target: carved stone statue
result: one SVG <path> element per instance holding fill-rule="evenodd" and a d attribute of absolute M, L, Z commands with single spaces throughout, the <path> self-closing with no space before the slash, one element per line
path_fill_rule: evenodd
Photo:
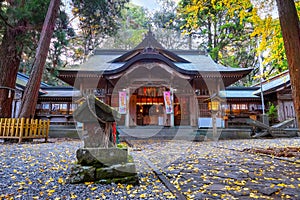
<path fill-rule="evenodd" d="M 120 115 L 118 111 L 115 110 L 111 107 L 95 97 L 94 95 L 89 95 L 83 103 L 75 110 L 74 115 L 75 120 L 84 124 L 83 128 L 83 132 L 81 137 L 84 142 L 84 147 L 88 148 L 97 147 L 102 148 L 106 148 L 115 146 L 115 141 L 111 140 L 111 138 L 116 138 L 111 135 L 116 134 L 115 126 L 115 122 L 120 119 Z"/>
<path fill-rule="evenodd" d="M 135 184 L 139 183 L 138 178 L 133 160 L 128 154 L 128 148 L 116 148 L 116 138 L 114 134 L 116 134 L 116 127 L 115 123 L 121 117 L 118 111 L 115 110 L 108 105 L 98 99 L 93 95 L 89 95 L 81 105 L 74 112 L 74 119 L 79 122 L 83 123 L 83 133 L 81 137 L 84 142 L 84 147 L 77 150 L 76 155 L 78 162 L 73 168 L 69 179 L 71 183 L 79 183 L 93 181 L 104 183 L 109 183 L 113 182 Z"/>

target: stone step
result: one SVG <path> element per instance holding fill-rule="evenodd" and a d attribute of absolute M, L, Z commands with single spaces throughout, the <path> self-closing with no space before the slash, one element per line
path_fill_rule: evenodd
<path fill-rule="evenodd" d="M 182 128 L 170 127 L 171 128 L 166 127 L 160 128 L 156 127 L 147 128 L 143 127 L 133 128 L 126 128 L 122 127 L 117 129 L 120 134 L 120 140 L 124 140 L 145 139 L 173 139 L 195 141 L 203 141 L 206 137 L 210 137 L 214 131 L 211 129 L 195 129 L 186 127 Z M 218 129 L 218 133 L 219 139 L 252 139 L 251 135 L 252 133 L 251 129 L 247 128 L 242 129 L 235 128 L 237 129 Z"/>
<path fill-rule="evenodd" d="M 49 133 L 49 137 L 52 138 L 70 138 L 79 139 L 78 131 L 74 125 L 50 125 Z"/>

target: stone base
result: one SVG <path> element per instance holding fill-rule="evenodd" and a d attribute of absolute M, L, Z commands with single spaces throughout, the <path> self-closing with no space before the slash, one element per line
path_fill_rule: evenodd
<path fill-rule="evenodd" d="M 76 155 L 78 160 L 78 164 L 73 166 L 71 170 L 71 174 L 69 177 L 69 182 L 72 183 L 95 182 L 100 183 L 113 183 L 111 182 L 119 183 L 123 183 L 137 185 L 139 182 L 137 174 L 135 165 L 132 160 L 128 154 L 128 149 L 112 148 L 105 149 L 103 148 L 84 148 L 82 149 L 78 149 Z"/>
<path fill-rule="evenodd" d="M 127 163 L 128 161 L 128 149 L 112 148 L 82 148 L 77 150 L 76 155 L 78 162 L 78 164 L 85 166 L 94 166 L 98 167 L 109 166 L 117 164 Z"/>
<path fill-rule="evenodd" d="M 139 184 L 139 180 L 136 171 L 135 164 L 133 163 L 128 163 L 124 164 L 119 164 L 108 167 L 97 168 L 92 166 L 85 166 L 77 165 L 73 166 L 72 171 L 71 169 L 71 174 L 69 177 L 69 182 L 74 184 L 79 183 L 89 182 L 93 182 L 105 184 L 109 184 L 113 182 L 116 183 L 128 184 L 137 185 Z"/>
<path fill-rule="evenodd" d="M 108 167 L 101 168 L 97 168 L 95 174 L 96 179 L 100 180 L 103 179 L 111 179 L 117 177 L 123 178 L 125 177 L 129 177 L 135 175 L 136 175 L 136 171 L 135 164 L 133 163 L 128 163 L 120 165 L 122 164 L 115 165 Z"/>
<path fill-rule="evenodd" d="M 88 166 L 74 165 L 71 169 L 71 173 L 69 177 L 69 181 L 67 182 L 73 183 L 77 183 L 90 182 L 95 180 L 95 168 L 92 166 Z"/>

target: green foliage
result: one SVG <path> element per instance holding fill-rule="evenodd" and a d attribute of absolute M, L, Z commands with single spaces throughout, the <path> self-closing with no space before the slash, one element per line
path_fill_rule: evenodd
<path fill-rule="evenodd" d="M 79 51 L 83 51 L 84 55 L 80 55 L 85 59 L 90 53 L 94 49 L 99 46 L 102 41 L 103 37 L 107 36 L 111 36 L 116 34 L 119 27 L 118 21 L 117 20 L 120 16 L 121 9 L 125 6 L 123 5 L 129 1 L 127 0 L 118 0 L 114 1 L 98 0 L 72 0 L 73 7 L 72 12 L 74 16 L 78 17 L 79 21 L 78 27 L 80 28 L 80 31 L 76 41 L 74 41 L 77 46 L 77 49 L 82 49 Z"/>
<path fill-rule="evenodd" d="M 255 28 L 252 35 L 258 38 L 260 43 L 258 47 L 258 52 L 262 54 L 263 59 L 264 73 L 264 77 L 267 78 L 271 77 L 288 69 L 288 65 L 286 57 L 286 51 L 285 53 L 284 43 L 281 31 L 280 23 L 278 18 L 274 18 L 270 14 L 262 18 L 256 18 Z M 266 2 L 261 2 L 257 5 L 263 9 L 268 10 L 273 6 L 270 0 Z M 295 5 L 299 16 L 300 12 L 300 1 L 296 2 L 295 1 Z"/>
<path fill-rule="evenodd" d="M 122 33 L 118 33 L 118 36 L 115 41 L 116 41 L 114 48 L 118 48 L 118 44 L 117 46 L 116 44 L 120 43 L 119 44 L 123 43 L 124 47 L 124 49 L 131 49 L 138 45 L 141 41 L 142 41 L 144 33 L 146 33 L 147 29 L 131 29 L 124 31 L 122 35 Z"/>
<path fill-rule="evenodd" d="M 252 5 L 250 1 L 243 1 L 243 3 L 236 4 L 232 1 L 223 2 L 221 1 L 209 1 L 205 0 L 191 1 L 185 1 L 181 1 L 179 10 L 182 16 L 186 18 L 186 23 L 181 28 L 186 30 L 188 32 L 194 31 L 198 33 L 203 42 L 199 47 L 204 50 L 208 49 L 213 59 L 222 63 L 223 58 L 230 57 L 234 55 L 236 47 L 248 43 L 250 40 L 250 34 L 249 27 L 251 30 L 251 17 L 255 14 L 252 10 Z"/>
<path fill-rule="evenodd" d="M 58 68 L 61 68 L 67 64 L 67 60 L 66 59 L 68 56 L 68 50 L 71 38 L 75 36 L 75 32 L 71 26 L 69 24 L 69 18 L 66 12 L 62 10 L 59 13 L 52 39 L 52 43 L 51 43 L 48 55 L 48 61 L 46 64 L 47 70 L 45 70 L 43 78 L 43 81 L 51 85 L 62 85 L 63 83 L 59 80 L 56 77 Z"/>
<path fill-rule="evenodd" d="M 17 43 L 17 48 L 21 55 L 21 60 L 19 68 L 19 71 L 28 75 L 30 74 L 32 65 L 34 61 L 37 46 L 39 39 L 40 32 L 42 27 L 49 4 L 49 0 L 42 1 L 38 0 L 32 0 L 24 1 L 18 0 L 11 4 L 7 3 L 1 2 L 0 7 L 1 7 L 0 14 L 2 16 L 0 20 L 0 33 L 5 33 L 8 28 L 12 28 L 18 31 L 16 41 L 11 41 Z M 55 67 L 61 64 L 61 58 L 62 52 L 65 47 L 68 43 L 66 39 L 66 31 L 70 29 L 67 26 L 68 21 L 66 13 L 60 12 L 59 20 L 57 22 L 56 29 L 53 38 L 53 42 L 51 45 L 49 53 L 49 58 L 46 64 L 49 68 L 49 66 Z M 44 81 L 51 84 L 56 83 L 56 80 L 46 69 L 42 81 Z"/>
<path fill-rule="evenodd" d="M 72 59 L 82 60 L 86 56 L 101 43 L 101 38 L 107 35 L 111 35 L 115 34 L 118 27 L 117 19 L 120 11 L 126 1 L 121 0 L 113 2 L 103 0 L 99 1 L 95 0 L 91 1 L 86 1 L 72 0 L 74 18 L 79 18 L 79 23 L 78 25 L 79 29 L 76 33 L 71 26 L 69 17 L 64 11 L 63 5 L 56 23 L 55 29 L 49 51 L 46 67 L 49 70 L 45 70 L 43 77 L 43 81 L 49 84 L 57 85 L 58 84 L 64 84 L 54 77 L 57 69 L 65 66 Z M 22 55 L 20 71 L 27 74 L 30 74 L 32 64 L 35 56 L 35 52 L 39 38 L 39 36 L 49 3 L 49 0 L 45 1 L 35 0 L 29 0 L 22 4 L 25 1 L 17 0 L 12 4 L 1 2 L 0 12 L 1 16 L 0 21 L 0 38 L 1 38 L 7 27 L 14 26 L 25 29 L 24 34 L 19 34 L 17 39 L 19 43 L 18 48 Z"/>
<path fill-rule="evenodd" d="M 124 149 L 129 147 L 124 143 L 119 143 L 118 145 L 117 143 L 117 148 Z"/>
<path fill-rule="evenodd" d="M 115 1 L 113 4 L 111 1 L 99 0 L 72 0 L 73 6 L 74 6 L 73 10 L 73 14 L 79 17 L 79 27 L 83 30 L 90 31 L 94 34 L 102 33 L 109 35 L 114 34 L 117 28 L 116 18 L 119 14 L 121 9 L 126 1 Z"/>
<path fill-rule="evenodd" d="M 15 31 L 16 35 L 17 50 L 20 52 L 27 48 L 31 49 L 33 46 L 31 44 L 37 40 L 36 36 L 38 35 L 37 33 L 41 30 L 42 26 L 48 7 L 50 0 L 41 1 L 37 0 L 29 0 L 25 1 L 21 0 L 16 0 L 14 1 L 1 1 L 0 4 L 0 39 L 1 39 L 0 43 L 2 43 L 3 36 L 9 28 Z"/>
<path fill-rule="evenodd" d="M 273 103 L 269 102 L 268 103 L 268 109 L 267 114 L 271 123 L 273 123 L 277 121 L 278 117 L 277 106 L 276 107 Z"/>
<path fill-rule="evenodd" d="M 128 155 L 128 160 L 127 158 L 128 163 L 134 163 L 134 160 L 132 155 Z"/>
<path fill-rule="evenodd" d="M 147 16 L 146 10 L 142 7 L 129 3 L 130 4 L 127 4 L 125 9 L 122 10 L 121 15 L 121 21 L 120 23 L 128 28 L 133 29 L 147 29 L 148 27 L 149 19 Z"/>
<path fill-rule="evenodd" d="M 155 12 L 152 18 L 152 21 L 154 25 L 155 25 L 159 28 L 166 28 L 168 29 L 179 30 L 180 26 L 179 21 L 176 16 L 176 5 L 174 1 L 170 0 L 162 0 L 158 1 L 158 3 L 160 5 L 160 9 Z"/>
<path fill-rule="evenodd" d="M 29 0 L 25 2 L 21 0 L 15 0 L 17 1 L 12 1 L 9 3 L 5 2 L 1 2 L 0 8 L 1 8 L 0 12 L 1 12 L 2 19 L 0 23 L 5 26 L 1 28 L 3 28 L 8 25 L 13 26 L 18 26 L 20 21 L 21 21 L 32 24 L 32 25 L 41 23 L 45 17 L 46 12 L 50 1 L 48 0 L 43 1 L 35 0 Z"/>
<path fill-rule="evenodd" d="M 169 0 L 165 1 L 161 0 L 157 2 L 160 6 L 160 9 L 155 11 L 153 14 L 149 12 L 142 7 L 131 4 L 132 3 L 127 4 L 125 9 L 123 9 L 121 13 L 122 15 L 119 22 L 121 26 L 116 35 L 108 39 L 107 40 L 104 45 L 103 48 L 131 49 L 138 45 L 142 40 L 150 25 L 155 35 L 156 38 L 165 48 L 170 49 L 187 48 L 187 37 L 182 37 L 180 29 L 180 20 L 176 18 L 176 6 L 174 1 Z"/>
<path fill-rule="evenodd" d="M 256 11 L 250 1 L 251 0 L 243 1 L 232 0 L 228 1 L 219 1 L 199 0 L 195 1 L 187 0 L 182 0 L 179 5 L 179 16 L 183 19 L 184 23 L 181 27 L 188 34 L 197 34 L 202 42 L 199 48 L 203 50 L 208 50 L 210 55 L 215 61 L 227 66 L 238 67 L 253 67 L 255 63 L 254 61 L 255 53 L 254 49 L 255 45 L 254 39 L 250 37 L 251 31 L 253 28 L 253 16 L 257 16 Z"/>
<path fill-rule="evenodd" d="M 69 18 L 64 10 L 60 10 L 59 13 L 58 18 L 56 22 L 55 29 L 52 38 L 52 42 L 51 42 L 48 54 L 48 58 L 46 62 L 46 66 L 43 74 L 42 81 L 48 84 L 53 85 L 61 85 L 65 83 L 56 78 L 57 72 L 57 68 L 60 68 L 67 64 L 65 58 L 67 57 L 69 41 L 71 37 L 73 37 L 75 33 L 72 27 L 70 27 Z M 32 64 L 33 64 L 37 46 L 39 37 L 39 33 L 37 30 L 34 35 L 28 36 L 23 39 L 32 41 L 29 46 L 23 48 L 22 60 L 19 69 L 19 71 L 25 74 L 29 75 L 31 71 Z"/>
<path fill-rule="evenodd" d="M 188 42 L 191 41 L 188 35 L 183 35 L 181 29 L 180 31 L 180 27 L 183 25 L 183 21 L 177 14 L 177 6 L 174 1 L 170 0 L 158 0 L 159 8 L 159 9 L 155 11 L 151 19 L 152 24 L 155 34 L 156 38 L 165 48 L 170 49 L 187 49 L 192 48 L 192 42 Z"/>
<path fill-rule="evenodd" d="M 146 33 L 147 32 L 149 20 L 146 10 L 142 7 L 134 5 L 129 3 L 126 6 L 121 12 L 121 17 L 117 20 L 120 25 L 119 29 L 116 35 L 112 36 L 113 37 L 108 38 L 104 45 L 105 48 L 127 49 L 131 49 L 138 45 L 142 40 L 145 32 Z"/>

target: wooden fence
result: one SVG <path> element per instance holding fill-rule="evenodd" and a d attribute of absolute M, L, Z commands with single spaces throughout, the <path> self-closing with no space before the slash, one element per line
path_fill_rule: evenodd
<path fill-rule="evenodd" d="M 25 139 L 34 139 L 45 138 L 45 142 L 47 142 L 50 124 L 50 120 L 27 119 L 23 118 L 17 118 L 19 119 L 11 118 L 0 118 L 0 138 L 3 139 L 18 139 L 20 144 L 24 138 Z"/>

